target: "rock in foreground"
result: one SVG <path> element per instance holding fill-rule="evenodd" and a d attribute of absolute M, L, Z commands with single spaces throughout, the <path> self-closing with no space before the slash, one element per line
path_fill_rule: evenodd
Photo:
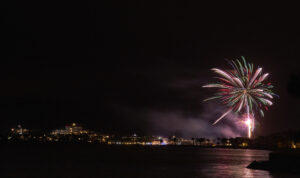
<path fill-rule="evenodd" d="M 247 168 L 254 169 L 267 170 L 275 172 L 295 172 L 300 173 L 300 151 L 274 151 L 276 152 L 271 152 L 269 155 L 269 160 L 267 161 L 253 161 L 249 166 L 248 164 Z"/>

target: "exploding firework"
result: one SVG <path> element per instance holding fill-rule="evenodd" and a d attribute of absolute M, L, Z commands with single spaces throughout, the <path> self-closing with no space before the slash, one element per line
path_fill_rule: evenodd
<path fill-rule="evenodd" d="M 253 127 L 254 129 L 253 123 L 254 125 L 254 120 L 250 118 L 247 118 L 244 122 L 245 124 L 248 128 L 248 137 L 251 138 L 251 134 Z"/>
<path fill-rule="evenodd" d="M 254 113 L 259 112 L 263 118 L 264 114 L 263 110 L 268 110 L 268 106 L 272 105 L 273 96 L 278 96 L 272 92 L 273 86 L 269 83 L 265 82 L 269 75 L 268 73 L 262 74 L 262 67 L 258 67 L 255 71 L 253 65 L 249 63 L 242 56 L 242 61 L 238 60 L 227 61 L 232 66 L 232 70 L 221 70 L 216 68 L 210 69 L 214 72 L 219 75 L 217 83 L 205 85 L 202 87 L 209 88 L 217 88 L 217 91 L 214 96 L 203 101 L 218 99 L 223 104 L 227 106 L 228 110 L 220 117 L 213 123 L 213 125 L 217 123 L 228 114 L 231 112 L 242 113 L 242 114 L 246 113 L 246 121 L 245 123 L 248 127 L 248 135 L 250 139 L 251 133 L 254 128 Z"/>

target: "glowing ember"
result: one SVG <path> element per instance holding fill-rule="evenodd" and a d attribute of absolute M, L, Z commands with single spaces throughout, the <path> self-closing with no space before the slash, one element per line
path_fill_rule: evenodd
<path fill-rule="evenodd" d="M 252 128 L 253 124 L 253 123 L 252 119 L 248 118 L 247 119 L 244 123 L 247 125 L 248 129 L 248 138 L 251 138 L 251 134 L 253 126 Z"/>

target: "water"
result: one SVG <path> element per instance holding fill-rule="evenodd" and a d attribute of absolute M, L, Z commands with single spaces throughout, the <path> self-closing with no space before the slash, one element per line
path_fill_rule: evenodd
<path fill-rule="evenodd" d="M 264 160 L 268 160 L 268 155 L 269 151 L 260 150 L 240 149 L 206 149 L 199 153 L 199 157 L 202 157 L 202 161 L 206 163 L 200 165 L 198 171 L 200 176 L 207 177 L 243 177 L 247 178 L 258 177 L 262 177 L 266 178 L 268 177 L 272 177 L 268 171 L 258 170 L 253 170 L 246 168 L 251 162 L 255 160 L 259 161 Z"/>
<path fill-rule="evenodd" d="M 210 178 L 219 177 L 235 177 L 239 178 L 246 177 L 246 178 L 259 177 L 265 178 L 272 177 L 297 177 L 296 175 L 280 174 L 275 174 L 268 171 L 247 169 L 246 167 L 254 160 L 267 160 L 269 151 L 261 150 L 239 149 L 200 148 L 196 147 L 145 147 L 85 145 L 10 145 L 3 148 L 1 152 L 1 162 L 4 163 L 4 171 L 0 177 L 132 177 L 206 177 Z"/>

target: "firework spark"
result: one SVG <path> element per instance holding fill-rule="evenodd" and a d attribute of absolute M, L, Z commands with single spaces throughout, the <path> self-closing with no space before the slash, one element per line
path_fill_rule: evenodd
<path fill-rule="evenodd" d="M 248 128 L 248 137 L 251 138 L 251 134 L 253 126 L 253 119 L 247 118 L 244 122 L 245 124 Z"/>
<path fill-rule="evenodd" d="M 214 72 L 219 75 L 217 83 L 208 84 L 203 86 L 205 88 L 217 88 L 217 91 L 214 96 L 203 101 L 207 101 L 217 99 L 229 108 L 226 112 L 213 123 L 213 125 L 217 123 L 232 111 L 238 113 L 247 113 L 248 122 L 251 123 L 246 125 L 248 125 L 249 133 L 249 139 L 251 136 L 251 132 L 254 128 L 254 114 L 257 110 L 263 118 L 264 114 L 263 110 L 268 110 L 268 106 L 270 106 L 273 104 L 271 100 L 274 96 L 278 96 L 272 92 L 273 86 L 269 83 L 265 83 L 265 82 L 269 75 L 268 73 L 262 74 L 262 67 L 258 67 L 255 71 L 253 65 L 247 62 L 243 56 L 241 61 L 237 59 L 237 60 L 228 61 L 231 66 L 232 66 L 232 70 L 221 70 L 216 68 L 210 69 Z"/>

